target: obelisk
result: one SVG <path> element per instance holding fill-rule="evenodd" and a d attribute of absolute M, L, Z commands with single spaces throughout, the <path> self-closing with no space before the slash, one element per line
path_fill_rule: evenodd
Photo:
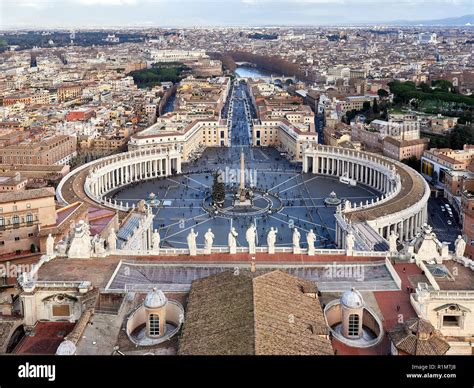
<path fill-rule="evenodd" d="M 240 162 L 240 198 L 239 198 L 241 203 L 245 202 L 246 198 L 245 193 L 245 179 L 244 160 L 244 154 L 243 149 L 241 149 Z"/>
<path fill-rule="evenodd" d="M 247 191 L 245 187 L 245 165 L 244 154 L 243 149 L 241 149 L 240 162 L 240 183 L 238 193 L 238 201 L 237 198 L 234 202 L 234 206 L 251 206 L 252 203 L 251 200 L 247 198 Z"/>

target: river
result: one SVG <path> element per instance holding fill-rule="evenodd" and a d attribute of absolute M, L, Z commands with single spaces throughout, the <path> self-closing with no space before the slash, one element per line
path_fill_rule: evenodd
<path fill-rule="evenodd" d="M 267 71 L 256 67 L 246 66 L 240 66 L 236 68 L 235 72 L 237 76 L 247 78 L 255 78 L 268 77 L 272 75 L 273 74 Z"/>

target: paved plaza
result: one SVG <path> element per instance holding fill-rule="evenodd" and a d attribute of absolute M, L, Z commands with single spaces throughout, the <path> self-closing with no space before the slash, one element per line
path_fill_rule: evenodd
<path fill-rule="evenodd" d="M 135 183 L 113 192 L 111 197 L 123 202 L 136 203 L 142 199 L 149 200 L 150 193 L 154 193 L 156 200 L 153 210 L 156 216 L 154 227 L 160 231 L 162 247 L 185 248 L 187 235 L 192 227 L 199 233 L 197 240 L 198 247 L 203 247 L 205 233 L 210 227 L 215 235 L 214 246 L 227 246 L 227 235 L 232 226 L 239 234 L 237 238 L 238 246 L 246 246 L 245 231 L 252 222 L 258 229 L 257 241 L 259 246 L 265 246 L 267 232 L 272 226 L 278 229 L 277 246 L 291 246 L 293 227 L 300 229 L 302 247 L 306 246 L 306 234 L 311 228 L 317 236 L 316 247 L 334 248 L 335 226 L 335 208 L 325 206 L 324 200 L 333 190 L 340 199 L 347 199 L 354 203 L 365 202 L 377 196 L 377 192 L 369 187 L 360 185 L 352 187 L 342 183 L 336 178 L 301 173 L 301 164 L 288 161 L 277 149 L 254 147 L 250 146 L 249 118 L 253 115 L 247 107 L 244 85 L 235 86 L 229 115 L 232 119 L 231 147 L 208 148 L 191 162 L 183 165 L 183 174 Z M 222 171 L 227 190 L 231 192 L 238 188 L 240 180 L 240 155 L 243 151 L 245 158 L 245 184 L 258 190 L 254 204 L 258 210 L 269 206 L 268 211 L 260 212 L 256 215 L 241 215 L 235 216 L 210 212 L 206 205 L 212 191 L 213 173 L 218 170 Z M 261 193 L 268 193 L 275 200 L 269 205 Z"/>

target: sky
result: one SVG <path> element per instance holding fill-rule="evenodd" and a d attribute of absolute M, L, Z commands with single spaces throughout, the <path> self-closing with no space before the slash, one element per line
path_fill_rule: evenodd
<path fill-rule="evenodd" d="M 425 20 L 459 16 L 474 13 L 474 0 L 0 0 L 0 29 L 33 27 L 46 28 L 62 27 L 71 28 L 104 26 L 102 27 L 164 27 L 225 26 L 299 25 L 316 25 L 382 22 L 397 20 Z"/>

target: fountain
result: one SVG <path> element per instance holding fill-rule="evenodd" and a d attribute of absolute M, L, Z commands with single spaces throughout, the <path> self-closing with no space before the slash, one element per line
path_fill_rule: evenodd
<path fill-rule="evenodd" d="M 339 199 L 334 191 L 332 191 L 329 195 L 329 197 L 325 198 L 324 203 L 329 206 L 337 206 L 341 204 L 341 199 Z"/>

